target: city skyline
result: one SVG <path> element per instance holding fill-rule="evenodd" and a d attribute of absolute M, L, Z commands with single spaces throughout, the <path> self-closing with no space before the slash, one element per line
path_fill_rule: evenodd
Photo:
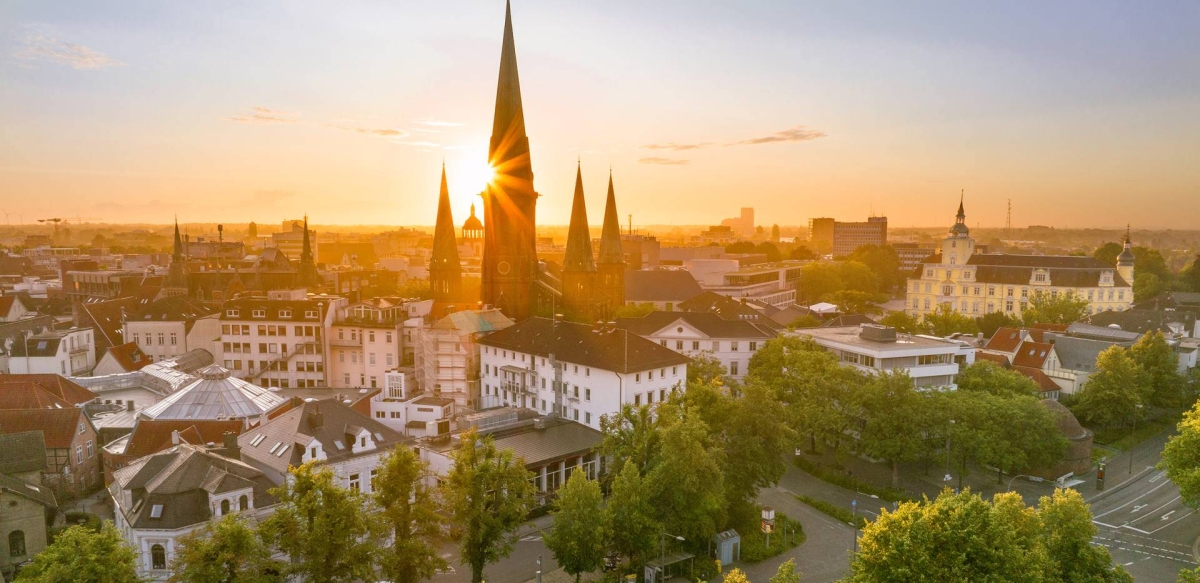
<path fill-rule="evenodd" d="M 715 224 L 741 206 L 755 206 L 762 222 L 798 225 L 818 215 L 856 221 L 874 212 L 896 227 L 949 225 L 958 189 L 965 188 L 971 225 L 1002 226 L 1007 198 L 1014 200 L 1014 225 L 1184 227 L 1200 206 L 1200 172 L 1184 160 L 1197 147 L 1198 41 L 1186 34 L 1198 11 L 1188 4 L 1162 5 L 1152 14 L 1121 6 L 1010 6 L 986 14 L 932 5 L 828 7 L 620 4 L 602 9 L 529 1 L 513 5 L 539 203 L 538 224 L 564 226 L 569 218 L 576 160 L 581 160 L 590 217 L 600 217 L 610 164 L 624 216 L 640 224 Z M 433 224 L 441 161 L 446 161 L 454 218 L 461 223 L 488 178 L 487 149 L 503 2 L 463 2 L 448 23 L 442 7 L 353 5 L 332 15 L 307 5 L 233 7 L 219 14 L 166 7 L 12 5 L 1 9 L 0 118 L 6 126 L 0 177 L 4 211 L 25 217 L 84 215 L 108 221 L 165 223 L 176 212 L 187 222 L 256 220 L 267 225 L 306 211 L 322 224 Z"/>

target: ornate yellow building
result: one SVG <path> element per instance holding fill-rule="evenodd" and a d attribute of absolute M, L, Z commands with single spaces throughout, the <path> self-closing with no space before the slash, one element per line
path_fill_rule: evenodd
<path fill-rule="evenodd" d="M 976 245 L 966 225 L 963 205 L 961 200 L 956 222 L 941 244 L 939 253 L 926 258 L 907 280 L 906 312 L 918 317 L 934 311 L 942 304 L 948 304 L 957 312 L 974 317 L 997 311 L 1020 317 L 1030 298 L 1039 293 L 1055 295 L 1071 292 L 1089 301 L 1091 313 L 1129 309 L 1133 301 L 1134 261 L 1128 232 L 1124 244 L 1124 249 L 1115 268 L 1091 257 L 994 254 L 976 253 Z"/>

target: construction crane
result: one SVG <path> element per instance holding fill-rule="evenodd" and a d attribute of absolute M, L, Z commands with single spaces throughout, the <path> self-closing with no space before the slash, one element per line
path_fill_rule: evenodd
<path fill-rule="evenodd" d="M 66 219 L 60 218 L 49 218 L 45 219 L 38 219 L 38 222 L 44 224 L 49 223 L 53 224 L 54 228 L 54 236 L 57 237 L 59 233 L 59 224 L 67 220 Z"/>

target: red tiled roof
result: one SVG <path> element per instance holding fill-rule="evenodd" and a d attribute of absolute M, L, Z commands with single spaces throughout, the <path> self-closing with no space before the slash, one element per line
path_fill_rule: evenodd
<path fill-rule="evenodd" d="M 0 296 L 0 316 L 6 316 L 11 309 L 16 298 L 16 296 Z"/>
<path fill-rule="evenodd" d="M 190 444 L 202 446 L 207 443 L 222 444 L 225 431 L 241 435 L 244 423 L 240 420 L 162 420 L 140 419 L 135 426 L 129 438 L 124 454 L 133 457 L 140 457 L 160 452 L 172 447 L 172 431 L 179 431 L 181 440 Z"/>
<path fill-rule="evenodd" d="M 118 345 L 124 343 L 122 331 L 124 320 L 123 316 L 127 312 L 131 313 L 142 305 L 137 297 L 123 297 L 118 299 L 80 304 L 83 312 L 109 345 Z"/>
<path fill-rule="evenodd" d="M 985 346 L 985 350 L 992 350 L 1002 352 L 1011 353 L 1019 346 L 1022 341 L 1022 330 L 1014 328 L 1002 327 L 991 337 Z"/>
<path fill-rule="evenodd" d="M 1014 369 L 1037 383 L 1042 393 L 1062 390 L 1057 384 L 1040 369 L 1036 369 L 1024 367 L 1014 367 Z"/>
<path fill-rule="evenodd" d="M 1019 367 L 1024 367 L 1036 369 L 1041 369 L 1044 364 L 1046 359 L 1053 348 L 1051 344 L 1027 341 L 1021 344 L 1013 358 L 1013 365 Z"/>
<path fill-rule="evenodd" d="M 1005 368 L 1008 368 L 1010 364 L 1007 356 L 983 352 L 976 352 L 976 361 L 983 360 L 990 361 Z"/>
<path fill-rule="evenodd" d="M 59 409 L 7 410 L 0 410 L 0 434 L 6 434 L 30 431 L 42 431 L 46 448 L 69 448 L 77 430 L 78 423 L 85 419 L 82 409 L 72 408 Z"/>
<path fill-rule="evenodd" d="M 16 375 L 0 375 L 0 410 L 29 409 L 62 409 L 73 408 L 94 399 L 96 395 L 87 389 L 59 375 L 47 374 L 18 374 Z"/>
<path fill-rule="evenodd" d="M 136 342 L 129 342 L 124 344 L 112 347 L 108 349 L 107 354 L 111 355 L 122 368 L 124 370 L 128 372 L 139 370 L 151 363 L 150 358 L 143 352 L 142 352 Z"/>

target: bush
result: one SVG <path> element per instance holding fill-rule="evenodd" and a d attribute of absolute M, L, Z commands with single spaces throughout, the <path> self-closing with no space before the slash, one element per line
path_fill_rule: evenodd
<path fill-rule="evenodd" d="M 824 481 L 841 487 L 870 495 L 875 495 L 882 499 L 893 502 L 902 501 L 911 501 L 915 499 L 902 490 L 889 487 L 878 487 L 866 482 L 859 480 L 839 471 L 822 466 L 801 456 L 797 456 L 794 463 L 800 469 Z"/>
<path fill-rule="evenodd" d="M 48 543 L 52 543 L 55 539 L 57 535 L 71 526 L 80 525 L 94 532 L 100 532 L 102 528 L 102 521 L 100 517 L 90 513 L 79 511 L 70 511 L 65 514 L 65 525 L 51 528 L 47 533 Z"/>
<path fill-rule="evenodd" d="M 853 525 L 857 521 L 857 528 L 861 529 L 865 527 L 867 523 L 866 517 L 858 515 L 856 520 L 852 511 L 822 500 L 818 500 L 805 495 L 796 495 L 797 499 L 805 504 L 842 522 L 848 525 Z"/>
<path fill-rule="evenodd" d="M 760 524 L 755 524 L 745 530 L 738 529 L 741 538 L 741 561 L 745 563 L 755 563 L 779 555 L 787 549 L 795 547 L 804 542 L 805 536 L 800 522 L 789 518 L 786 514 L 777 511 L 775 531 L 771 536 L 770 547 L 766 547 L 766 535 L 760 531 Z M 796 532 L 796 537 L 791 536 L 790 532 Z M 789 533 L 785 540 L 784 532 Z"/>

